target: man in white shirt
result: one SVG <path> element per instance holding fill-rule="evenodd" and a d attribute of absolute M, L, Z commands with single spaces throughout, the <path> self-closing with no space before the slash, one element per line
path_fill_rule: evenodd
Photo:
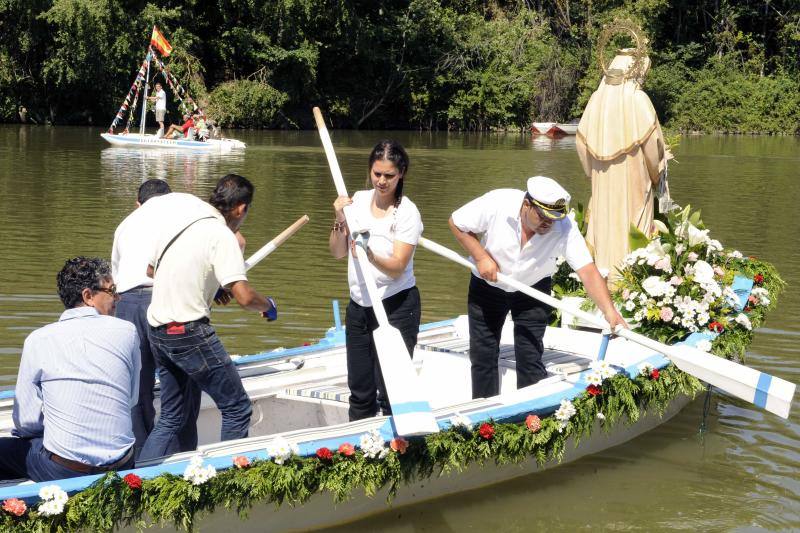
<path fill-rule="evenodd" d="M 594 264 L 590 253 L 574 221 L 567 216 L 570 194 L 553 180 L 539 175 L 527 180 L 527 190 L 501 189 L 491 191 L 456 210 L 449 220 L 450 229 L 463 248 L 469 253 L 481 277 L 471 276 L 468 300 L 472 386 L 473 398 L 490 397 L 500 393 L 498 365 L 499 345 L 502 326 L 510 310 L 514 324 L 517 387 L 521 388 L 536 383 L 547 375 L 542 360 L 544 333 L 552 310 L 549 306 L 497 282 L 497 273 L 501 272 L 536 289 L 549 294 L 551 289 L 551 277 L 557 269 L 556 259 L 562 255 L 580 278 L 590 296 L 613 328 L 618 324 L 626 325 L 613 304 L 605 282 Z"/>
<path fill-rule="evenodd" d="M 147 314 L 150 330 L 151 346 L 158 361 L 161 397 L 161 413 L 140 454 L 141 461 L 195 448 L 196 443 L 181 442 L 179 435 L 186 424 L 195 425 L 199 411 L 201 392 L 207 392 L 222 413 L 221 441 L 247 437 L 252 408 L 237 371 L 210 323 L 210 305 L 221 285 L 244 308 L 257 311 L 270 321 L 278 317 L 274 301 L 259 294 L 248 284 L 242 253 L 236 235 L 247 214 L 253 195 L 254 187 L 246 178 L 231 173 L 219 181 L 207 204 L 195 199 L 201 206 L 190 210 L 194 215 L 188 223 L 164 223 L 150 262 L 154 275 L 153 298 Z M 168 205 L 175 200 L 192 197 L 174 193 L 151 201 Z"/>
<path fill-rule="evenodd" d="M 144 204 L 153 198 L 171 193 L 169 185 L 164 180 L 150 179 L 141 184 L 138 190 L 136 209 L 121 222 L 115 231 L 111 258 L 112 272 L 120 297 L 116 307 L 116 317 L 133 323 L 137 330 L 140 342 L 141 360 L 141 369 L 138 402 L 131 412 L 134 434 L 136 439 L 135 456 L 137 456 L 153 427 L 155 411 L 153 402 L 156 366 L 149 339 L 149 326 L 147 322 L 147 310 L 151 302 L 153 279 L 146 274 L 154 245 L 154 240 L 162 219 L 157 210 L 149 207 L 143 208 Z"/>
<path fill-rule="evenodd" d="M 160 82 L 156 82 L 154 89 L 154 95 L 148 97 L 148 100 L 155 101 L 155 114 L 156 120 L 159 124 L 159 129 L 156 135 L 159 137 L 163 137 L 165 128 L 164 124 L 167 107 L 167 96 Z"/>

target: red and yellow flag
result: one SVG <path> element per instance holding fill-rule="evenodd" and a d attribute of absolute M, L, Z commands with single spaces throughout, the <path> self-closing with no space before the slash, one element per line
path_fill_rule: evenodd
<path fill-rule="evenodd" d="M 172 50 L 172 46 L 170 44 L 159 30 L 154 25 L 152 32 L 150 44 L 154 46 L 163 57 L 169 56 Z"/>

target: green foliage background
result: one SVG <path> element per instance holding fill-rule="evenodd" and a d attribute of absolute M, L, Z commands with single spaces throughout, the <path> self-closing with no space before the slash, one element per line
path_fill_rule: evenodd
<path fill-rule="evenodd" d="M 709 132 L 800 132 L 800 3 L 795 0 L 518 0 L 218 0 L 214 1 L 56 0 L 0 0 L 0 121 L 18 121 L 21 106 L 34 122 L 109 124 L 132 81 L 145 50 L 153 23 L 158 25 L 176 49 L 169 62 L 174 73 L 188 82 L 192 94 L 228 126 L 285 128 L 311 127 L 310 106 L 321 105 L 336 127 L 488 130 L 525 128 L 532 119 L 564 121 L 578 117 L 600 78 L 594 46 L 603 24 L 622 16 L 640 23 L 650 38 L 652 67 L 646 87 L 664 124 L 677 128 Z M 628 45 L 623 38 L 613 45 Z"/>

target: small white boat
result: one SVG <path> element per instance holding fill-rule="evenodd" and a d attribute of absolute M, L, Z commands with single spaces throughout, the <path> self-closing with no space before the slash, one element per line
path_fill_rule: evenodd
<path fill-rule="evenodd" d="M 556 124 L 555 122 L 533 122 L 531 128 L 532 134 L 537 135 L 547 135 L 552 129 Z"/>
<path fill-rule="evenodd" d="M 555 133 L 562 135 L 575 135 L 578 128 L 578 124 L 573 124 L 559 123 L 554 126 Z"/>
<path fill-rule="evenodd" d="M 200 444 L 198 450 L 152 461 L 118 475 L 135 474 L 147 485 L 153 477 L 189 488 L 192 460 L 215 468 L 219 479 L 207 481 L 210 487 L 248 471 L 234 467 L 234 459 L 243 457 L 260 476 L 274 476 L 280 467 L 308 477 L 309 492 L 304 496 L 292 489 L 255 497 L 245 522 L 218 501 L 208 507 L 214 510 L 192 519 L 205 530 L 270 531 L 301 530 L 327 526 L 404 505 L 463 491 L 533 473 L 626 442 L 668 420 L 689 402 L 688 388 L 668 398 L 666 411 L 648 410 L 642 398 L 641 416 L 624 416 L 612 423 L 581 410 L 595 399 L 587 394 L 589 374 L 596 371 L 604 337 L 599 332 L 548 327 L 544 338 L 547 379 L 517 391 L 512 322 L 503 329 L 500 358 L 501 394 L 492 398 L 471 399 L 469 339 L 466 316 L 422 326 L 413 362 L 441 432 L 430 437 L 409 438 L 410 454 L 399 450 L 391 416 L 348 422 L 345 346 L 341 326 L 331 329 L 326 338 L 315 345 L 236 358 L 246 389 L 254 405 L 249 438 L 218 443 L 220 424 L 219 409 L 204 395 L 198 425 Z M 485 467 L 477 457 L 454 469 L 439 457 L 428 456 L 432 442 L 487 444 L 492 451 L 505 445 L 491 442 L 495 431 L 532 435 L 534 414 L 547 443 L 520 456 L 515 464 L 500 464 L 490 451 Z M 669 360 L 621 337 L 608 341 L 604 360 L 620 379 L 652 379 L 641 372 L 642 366 L 668 372 Z M 55 484 L 75 498 L 100 488 L 95 483 L 103 476 L 94 475 L 43 483 L 0 482 L 0 500 L 20 498 L 35 506 L 39 500 L 40 488 Z M 380 467 L 382 462 L 411 461 L 412 476 L 401 479 L 385 479 L 374 486 L 361 486 L 356 470 Z M 152 517 L 153 509 L 143 508 L 137 517 L 169 529 L 181 524 L 180 513 Z M 331 494 L 339 472 L 345 472 L 353 470 L 346 493 L 352 497 L 338 505 Z M 13 392 L 0 399 L 0 436 L 10 433 Z M 585 420 L 580 431 L 563 422 L 564 435 L 555 431 L 556 415 Z M 364 436 L 385 455 L 367 458 Z M 225 494 L 233 503 L 249 501 L 252 494 Z M 294 455 L 277 465 L 281 449 L 294 450 Z M 347 443 L 359 448 L 352 456 L 341 449 Z M 117 481 L 114 490 L 130 491 L 123 482 Z M 80 528 L 92 529 L 96 524 L 81 521 Z M 603 394 L 610 399 L 614 393 L 610 384 Z M 391 504 L 386 500 L 395 487 L 397 491 Z M 324 452 L 334 456 L 324 460 Z M 284 501 L 278 508 L 273 501 Z M 432 470 L 424 466 L 431 460 Z"/>
<path fill-rule="evenodd" d="M 114 146 L 133 148 L 145 148 L 164 149 L 187 150 L 207 152 L 228 152 L 232 150 L 241 150 L 246 148 L 245 143 L 239 140 L 223 138 L 198 141 L 184 138 L 170 139 L 148 134 L 143 135 L 134 133 L 128 134 L 116 134 L 104 133 L 100 136 Z"/>

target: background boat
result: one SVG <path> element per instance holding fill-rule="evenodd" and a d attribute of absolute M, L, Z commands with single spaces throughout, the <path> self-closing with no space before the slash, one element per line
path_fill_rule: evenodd
<path fill-rule="evenodd" d="M 240 150 L 246 147 L 245 143 L 239 140 L 222 138 L 220 139 L 211 139 L 204 141 L 196 141 L 181 137 L 177 139 L 168 139 L 147 134 L 143 135 L 139 134 L 116 134 L 104 133 L 100 136 L 113 145 L 121 147 L 186 150 L 215 152 L 228 152 L 232 150 Z"/>

